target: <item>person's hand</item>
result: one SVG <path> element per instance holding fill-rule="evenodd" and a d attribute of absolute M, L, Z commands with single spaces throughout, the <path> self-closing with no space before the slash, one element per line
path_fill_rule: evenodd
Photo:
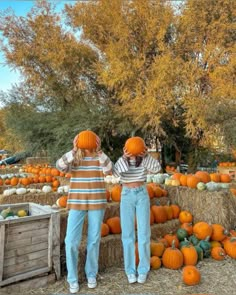
<path fill-rule="evenodd" d="M 78 149 L 77 144 L 79 135 L 76 135 L 73 141 L 73 150 L 75 153 Z"/>
<path fill-rule="evenodd" d="M 148 150 L 146 146 L 145 149 L 142 153 L 141 153 L 137 156 L 143 158 L 147 156 L 147 152 Z"/>
<path fill-rule="evenodd" d="M 129 153 L 125 147 L 123 149 L 123 157 L 126 159 L 133 157 L 133 155 Z"/>

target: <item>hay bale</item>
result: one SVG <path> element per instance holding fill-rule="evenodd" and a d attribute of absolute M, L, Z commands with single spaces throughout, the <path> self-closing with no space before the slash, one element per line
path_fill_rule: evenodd
<path fill-rule="evenodd" d="M 9 167 L 5 168 L 1 168 L 0 171 L 0 175 L 10 174 L 14 174 L 19 173 L 20 166 L 18 167 L 13 167 L 9 168 L 11 167 L 7 168 Z"/>
<path fill-rule="evenodd" d="M 164 188 L 168 191 L 168 195 L 171 201 L 178 204 L 182 210 L 188 210 L 193 214 L 194 222 L 204 221 L 210 223 L 218 223 L 224 226 L 227 230 L 234 228 L 236 225 L 236 198 L 227 190 L 215 191 L 217 192 L 201 191 L 184 187 L 177 187 L 167 186 Z"/>
<path fill-rule="evenodd" d="M 55 204 L 56 200 L 62 195 L 56 192 L 52 192 L 50 193 L 36 193 L 34 194 L 28 193 L 21 195 L 17 195 L 15 194 L 10 196 L 6 196 L 0 195 L 0 204 L 13 204 L 20 203 L 31 202 L 43 205 L 51 205 Z"/>
<path fill-rule="evenodd" d="M 123 249 L 121 239 L 121 234 L 112 234 L 102 238 L 101 239 L 99 257 L 99 272 L 103 271 L 109 267 L 114 266 L 119 267 L 123 267 Z M 163 236 L 171 231 L 175 231 L 178 228 L 179 222 L 178 220 L 172 220 L 162 224 L 155 224 L 151 226 L 151 238 L 155 239 L 158 237 Z M 86 280 L 85 272 L 84 271 L 86 260 L 86 237 L 84 236 L 79 249 L 79 260 L 78 267 L 79 281 L 82 282 Z M 61 251 L 62 255 L 61 259 L 62 267 L 62 274 L 66 274 L 66 269 L 65 248 L 62 244 Z"/>
<path fill-rule="evenodd" d="M 70 178 L 63 177 L 59 176 L 55 177 L 59 180 L 60 184 L 60 186 L 63 186 L 71 184 L 70 183 Z"/>

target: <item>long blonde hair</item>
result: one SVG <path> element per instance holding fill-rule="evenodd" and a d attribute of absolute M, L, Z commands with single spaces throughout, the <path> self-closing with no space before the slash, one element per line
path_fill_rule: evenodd
<path fill-rule="evenodd" d="M 86 149 L 82 149 L 78 148 L 75 154 L 75 158 L 74 162 L 78 165 L 79 165 L 81 160 L 86 156 L 88 156 L 95 157 L 97 154 L 95 149 L 91 150 Z"/>

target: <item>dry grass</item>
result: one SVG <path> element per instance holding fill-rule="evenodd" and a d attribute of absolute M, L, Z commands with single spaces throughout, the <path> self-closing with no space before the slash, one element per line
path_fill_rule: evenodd
<path fill-rule="evenodd" d="M 128 284 L 123 268 L 117 268 L 115 267 L 109 268 L 98 276 L 98 285 L 96 289 L 88 289 L 86 283 L 81 283 L 79 294 L 142 294 L 149 295 L 153 294 L 162 295 L 183 295 L 198 294 L 221 295 L 236 295 L 236 261 L 231 259 L 227 259 L 223 262 L 219 262 L 212 259 L 206 259 L 203 261 L 198 263 L 197 267 L 199 268 L 202 276 L 201 283 L 196 286 L 187 286 L 183 284 L 181 276 L 182 272 L 181 270 L 170 270 L 162 267 L 161 269 L 150 271 L 148 279 L 146 283 L 142 285 L 137 283 L 133 284 Z M 69 294 L 68 287 L 65 277 L 62 279 L 44 289 L 33 290 L 25 293 L 27 295 L 41 294 L 45 295 L 60 294 Z"/>

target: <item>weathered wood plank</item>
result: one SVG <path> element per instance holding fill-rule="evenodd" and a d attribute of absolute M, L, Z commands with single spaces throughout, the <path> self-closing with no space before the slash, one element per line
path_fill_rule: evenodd
<path fill-rule="evenodd" d="M 15 257 L 8 258 L 4 260 L 4 267 L 21 264 L 28 261 L 45 257 L 47 257 L 48 253 L 48 249 L 44 249 L 44 250 L 39 251 L 23 255 Z"/>
<path fill-rule="evenodd" d="M 32 240 L 32 244 L 35 244 L 43 242 L 48 241 L 48 232 L 47 235 L 44 235 L 32 237 L 31 242 Z"/>
<path fill-rule="evenodd" d="M 41 243 L 28 246 L 23 246 L 23 247 L 11 250 L 5 249 L 4 257 L 5 259 L 9 258 L 26 254 L 31 253 L 42 250 L 47 249 L 48 249 L 48 242 L 45 242 Z"/>
<path fill-rule="evenodd" d="M 3 275 L 3 267 L 4 257 L 4 253 L 5 237 L 5 225 L 1 225 L 0 228 L 0 281 L 2 281 Z"/>
<path fill-rule="evenodd" d="M 21 240 L 29 238 L 35 237 L 36 233 L 38 237 L 39 236 L 42 236 L 46 234 L 48 234 L 48 228 L 46 227 L 47 228 L 38 229 L 37 232 L 35 230 L 23 232 L 19 232 L 14 234 L 9 234 L 7 230 L 6 231 L 6 235 L 9 242 L 17 240 Z"/>
<path fill-rule="evenodd" d="M 61 271 L 60 254 L 60 213 L 58 212 L 54 214 L 53 213 L 51 218 L 52 224 L 52 257 L 53 267 L 55 271 L 57 279 L 60 279 L 61 275 Z"/>
<path fill-rule="evenodd" d="M 5 286 L 18 281 L 26 279 L 32 277 L 49 272 L 49 271 L 48 267 L 43 267 L 45 268 L 40 268 L 36 270 L 32 271 L 28 273 L 23 273 L 13 277 L 7 279 L 1 282 L 0 281 L 0 286 Z M 0 290 L 0 294 L 6 295 L 4 294 L 6 294 L 4 290 L 6 288 L 3 288 L 3 293 L 1 293 L 1 288 Z M 31 283 L 30 285 L 33 287 Z M 41 279 L 40 277 L 39 280 Z"/>
<path fill-rule="evenodd" d="M 29 272 L 37 269 L 40 268 L 48 267 L 48 258 L 47 256 L 39 259 L 32 260 L 24 262 L 20 264 L 16 265 L 7 266 L 3 268 L 3 275 L 4 279 L 17 275 L 23 273 Z"/>
<path fill-rule="evenodd" d="M 10 234 L 15 234 L 21 232 L 29 231 L 32 230 L 36 230 L 48 227 L 49 223 L 49 218 L 45 219 L 39 220 L 36 221 L 32 221 L 31 223 L 23 223 L 11 225 L 9 227 L 7 230 L 7 233 Z"/>

